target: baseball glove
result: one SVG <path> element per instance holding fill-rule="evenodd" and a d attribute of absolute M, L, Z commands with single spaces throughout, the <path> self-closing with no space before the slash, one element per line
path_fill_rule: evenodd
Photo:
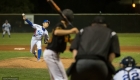
<path fill-rule="evenodd" d="M 48 40 L 45 40 L 44 38 L 44 44 L 48 44 Z"/>
<path fill-rule="evenodd" d="M 48 35 L 45 35 L 44 38 L 44 44 L 48 44 Z"/>

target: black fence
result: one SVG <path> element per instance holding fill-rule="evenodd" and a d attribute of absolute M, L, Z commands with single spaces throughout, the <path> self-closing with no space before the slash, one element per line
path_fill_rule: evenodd
<path fill-rule="evenodd" d="M 107 22 L 108 22 L 111 29 L 119 33 L 140 33 L 140 15 L 138 14 L 103 14 L 101 15 L 105 17 Z M 21 14 L 0 14 L 0 23 L 1 27 L 2 25 L 5 21 L 6 20 L 8 20 L 11 25 L 12 29 L 11 28 L 11 32 L 24 32 L 22 33 L 28 32 L 32 32 L 34 31 L 33 28 L 32 28 L 27 24 L 25 24 L 22 18 Z M 39 15 L 35 14 L 37 15 L 33 15 L 34 19 L 34 23 L 42 25 L 43 20 L 47 19 L 51 21 L 51 23 L 49 27 L 47 29 L 50 33 L 52 30 L 52 29 L 55 25 L 60 19 L 60 16 L 56 14 L 37 14 Z M 75 18 L 73 22 L 73 25 L 77 27 L 79 28 L 77 29 L 80 29 L 89 25 L 90 25 L 91 22 L 95 16 L 100 15 L 98 14 L 75 14 Z M 2 32 L 2 28 L 0 31 L 1 32 Z"/>

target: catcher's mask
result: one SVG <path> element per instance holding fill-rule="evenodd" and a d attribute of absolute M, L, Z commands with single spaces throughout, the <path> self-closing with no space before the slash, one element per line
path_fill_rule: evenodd
<path fill-rule="evenodd" d="M 72 22 L 74 18 L 73 11 L 69 9 L 64 9 L 62 12 L 67 18 L 70 22 Z M 63 20 L 62 16 L 61 19 L 62 20 Z"/>
<path fill-rule="evenodd" d="M 132 67 L 136 66 L 135 59 L 130 56 L 126 56 L 128 57 L 123 58 L 121 62 L 119 63 L 123 65 L 123 68 L 128 67 Z"/>

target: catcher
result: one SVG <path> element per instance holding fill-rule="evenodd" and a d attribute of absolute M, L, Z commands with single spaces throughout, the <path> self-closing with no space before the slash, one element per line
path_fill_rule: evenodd
<path fill-rule="evenodd" d="M 136 62 L 134 58 L 130 56 L 126 56 L 125 59 L 124 57 L 120 63 L 120 67 L 121 67 L 116 73 L 114 77 L 114 80 L 140 80 L 140 67 L 138 67 L 136 66 Z"/>

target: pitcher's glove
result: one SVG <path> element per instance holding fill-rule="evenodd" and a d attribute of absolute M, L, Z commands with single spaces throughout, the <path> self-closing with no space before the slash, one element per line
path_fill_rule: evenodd
<path fill-rule="evenodd" d="M 45 40 L 47 39 L 44 39 L 44 44 L 48 44 L 48 40 L 49 39 Z"/>
<path fill-rule="evenodd" d="M 49 41 L 48 35 L 45 35 L 44 38 L 44 44 L 48 44 L 48 39 Z"/>

